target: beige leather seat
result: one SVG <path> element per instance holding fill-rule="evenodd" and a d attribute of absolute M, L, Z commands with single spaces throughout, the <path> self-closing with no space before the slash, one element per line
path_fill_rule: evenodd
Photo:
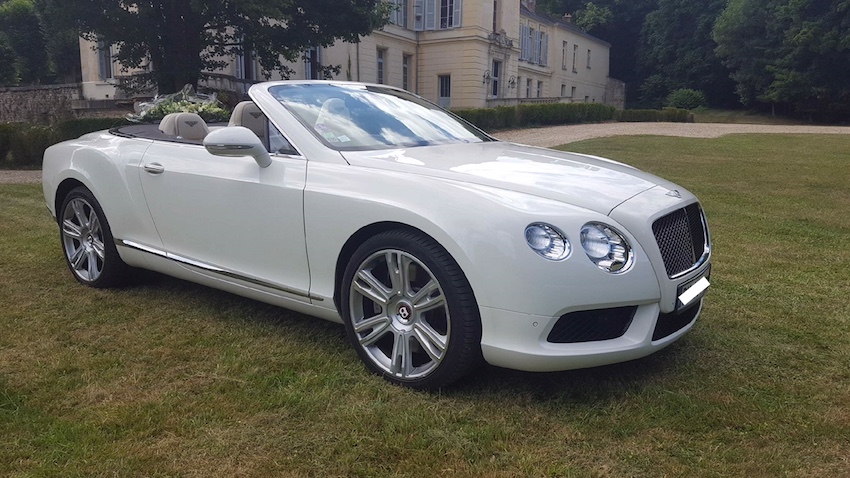
<path fill-rule="evenodd" d="M 236 105 L 232 113 L 228 126 L 242 126 L 247 128 L 254 132 L 261 140 L 265 144 L 267 144 L 267 127 L 266 129 L 267 121 L 265 116 L 256 104 L 251 101 L 243 101 Z"/>
<path fill-rule="evenodd" d="M 180 113 L 173 113 L 165 116 L 160 123 L 159 128 L 164 134 L 187 140 L 203 140 L 209 132 L 209 130 L 205 122 L 198 114 L 182 112 Z"/>

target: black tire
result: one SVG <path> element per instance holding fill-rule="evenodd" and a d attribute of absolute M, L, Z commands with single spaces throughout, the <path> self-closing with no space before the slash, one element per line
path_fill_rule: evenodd
<path fill-rule="evenodd" d="M 98 202 L 86 187 L 77 187 L 69 192 L 62 202 L 62 206 L 56 215 L 60 230 L 60 240 L 66 262 L 74 278 L 84 285 L 96 288 L 105 288 L 118 286 L 124 284 L 130 269 L 119 256 L 107 219 Z"/>
<path fill-rule="evenodd" d="M 448 252 L 433 240 L 413 231 L 395 230 L 381 233 L 367 240 L 355 251 L 344 271 L 341 294 L 341 307 L 348 338 L 367 368 L 391 382 L 417 389 L 437 389 L 462 378 L 483 363 L 481 351 L 481 319 L 473 292 L 463 272 Z M 404 271 L 393 275 L 391 270 Z"/>

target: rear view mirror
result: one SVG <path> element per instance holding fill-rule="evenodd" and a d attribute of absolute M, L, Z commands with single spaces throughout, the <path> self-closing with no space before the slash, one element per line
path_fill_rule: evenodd
<path fill-rule="evenodd" d="M 239 126 L 230 126 L 214 130 L 205 136 L 203 143 L 208 152 L 216 156 L 235 157 L 252 156 L 257 163 L 262 168 L 268 167 L 271 163 L 271 158 L 264 144 L 254 132 L 247 128 Z"/>

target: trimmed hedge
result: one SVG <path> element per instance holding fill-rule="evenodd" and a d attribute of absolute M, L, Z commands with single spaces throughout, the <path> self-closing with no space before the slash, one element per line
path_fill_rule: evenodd
<path fill-rule="evenodd" d="M 467 109 L 453 110 L 454 113 L 486 131 L 533 126 L 541 126 L 563 124 L 589 123 L 615 120 L 616 108 L 598 103 L 547 103 L 545 104 L 524 104 L 516 106 L 501 106 L 493 108 Z"/>
<path fill-rule="evenodd" d="M 453 110 L 454 113 L 486 131 L 494 131 L 515 128 L 567 124 L 594 123 L 609 121 L 636 122 L 694 122 L 693 115 L 688 110 L 673 108 L 665 108 L 661 110 L 617 110 L 613 107 L 597 103 L 547 103 L 545 104 L 523 104 L 511 107 L 505 106 L 490 108 Z"/>
<path fill-rule="evenodd" d="M 107 129 L 129 123 L 124 118 L 99 118 L 97 119 L 79 119 L 62 121 L 51 126 L 43 126 L 20 123 L 10 123 L 0 124 L 0 168 L 7 169 L 17 168 L 30 169 L 40 168 L 43 157 L 44 151 L 50 146 L 59 142 L 79 137 L 87 133 Z"/>
<path fill-rule="evenodd" d="M 604 122 L 613 120 L 625 122 L 693 122 L 693 114 L 684 109 L 666 108 L 659 110 L 627 110 L 619 111 L 612 107 L 597 103 L 547 103 L 489 108 L 455 110 L 454 113 L 486 131 L 535 126 Z M 40 168 L 45 148 L 58 142 L 79 137 L 87 133 L 129 124 L 125 118 L 68 119 L 51 126 L 37 126 L 19 123 L 0 124 L 0 168 Z"/>

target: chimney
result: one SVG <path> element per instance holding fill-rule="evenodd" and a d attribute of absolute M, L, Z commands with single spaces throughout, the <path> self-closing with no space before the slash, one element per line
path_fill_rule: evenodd
<path fill-rule="evenodd" d="M 529 11 L 534 12 L 535 12 L 536 8 L 536 0 L 521 0 L 522 5 L 526 7 Z"/>
<path fill-rule="evenodd" d="M 572 15 L 568 13 L 565 13 L 563 17 L 564 21 L 567 23 L 572 23 Z"/>

